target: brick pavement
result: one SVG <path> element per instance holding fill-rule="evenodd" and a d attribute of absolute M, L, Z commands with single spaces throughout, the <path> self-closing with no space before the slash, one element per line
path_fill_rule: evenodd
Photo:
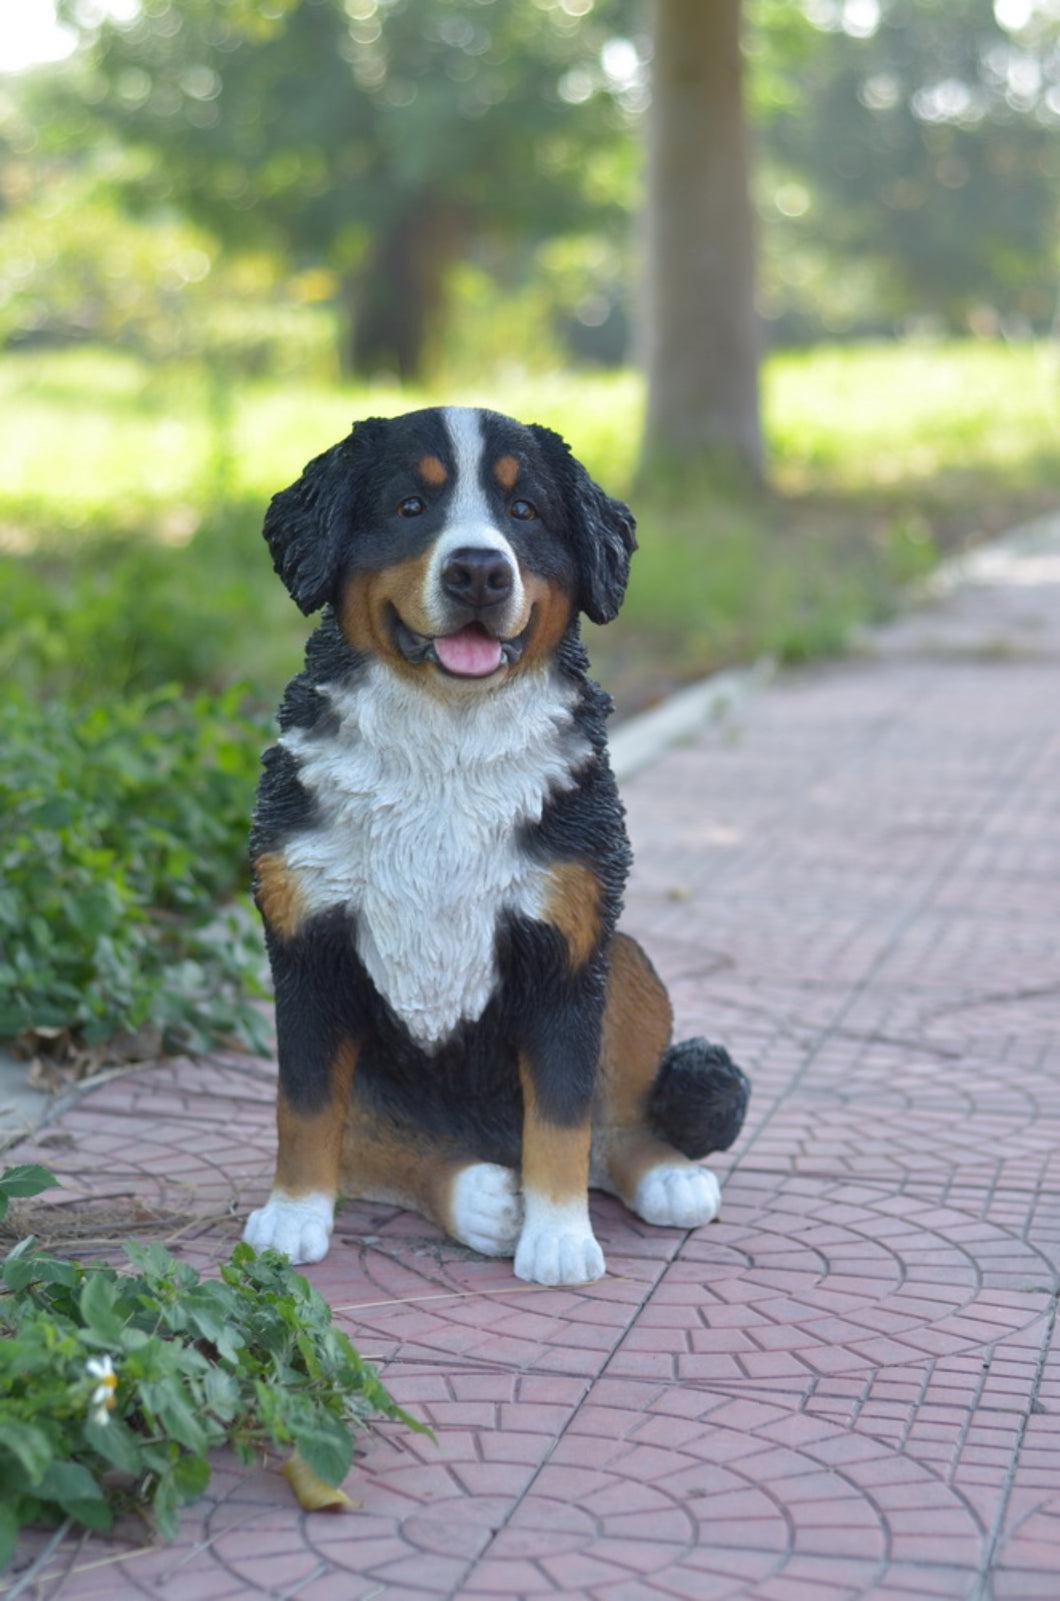
<path fill-rule="evenodd" d="M 1060 529 L 1048 525 L 992 556 L 942 597 L 873 639 L 869 655 L 780 679 L 726 720 L 654 762 L 624 786 L 637 857 L 625 923 L 646 941 L 672 988 L 681 1029 L 722 1038 L 753 1075 L 755 1098 L 740 1146 L 716 1165 L 727 1181 L 721 1221 L 695 1233 L 647 1228 L 605 1197 L 593 1202 L 610 1276 L 585 1290 L 519 1285 L 508 1267 L 445 1242 L 420 1219 L 366 1203 L 344 1209 L 330 1259 L 309 1271 L 362 1351 L 377 1358 L 396 1397 L 435 1426 L 438 1446 L 387 1426 L 371 1438 L 348 1486 L 363 1508 L 347 1516 L 300 1515 L 276 1472 L 219 1461 L 207 1498 L 186 1513 L 177 1544 L 145 1552 L 97 1542 L 61 1550 L 22 1595 L 191 1601 L 266 1596 L 278 1601 L 590 1598 L 594 1601 L 935 1601 L 1024 1601 L 1060 1595 L 1060 1353 L 1054 1333 L 1060 1231 Z M 216 1263 L 238 1232 L 228 1213 L 261 1201 L 272 1161 L 269 1067 L 229 1057 L 153 1067 L 102 1085 L 66 1110 L 18 1153 L 48 1161 L 75 1193 L 136 1201 L 196 1266 Z"/>

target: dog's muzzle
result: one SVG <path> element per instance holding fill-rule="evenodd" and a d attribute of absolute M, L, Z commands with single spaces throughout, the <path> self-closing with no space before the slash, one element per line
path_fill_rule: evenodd
<path fill-rule="evenodd" d="M 505 638 L 505 627 L 518 600 L 518 574 L 507 553 L 491 547 L 461 546 L 448 553 L 437 580 L 447 625 L 431 636 L 416 633 L 398 618 L 394 636 L 398 648 L 409 662 L 418 665 L 429 661 L 449 676 L 464 678 L 486 678 L 519 660 L 525 646 L 527 630 L 515 637 Z"/>

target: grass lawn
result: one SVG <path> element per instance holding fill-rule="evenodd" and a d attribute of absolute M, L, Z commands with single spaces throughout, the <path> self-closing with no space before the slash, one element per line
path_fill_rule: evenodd
<path fill-rule="evenodd" d="M 248 677 L 272 698 L 297 663 L 305 626 L 273 576 L 258 532 L 266 499 L 359 418 L 442 401 L 484 404 L 557 427 L 608 490 L 631 498 L 639 520 L 641 546 L 625 611 L 617 624 L 589 639 L 598 671 L 626 707 L 645 702 L 674 681 L 767 651 L 792 660 L 839 649 L 850 623 L 887 612 L 900 582 L 929 566 L 938 550 L 974 541 L 1060 500 L 1058 357 L 1052 347 L 967 344 L 838 346 L 772 356 L 762 372 L 770 490 L 758 499 L 723 492 L 710 483 L 634 486 L 643 392 L 635 375 L 559 373 L 424 391 L 217 379 L 191 367 L 150 367 L 129 355 L 92 349 L 9 355 L 0 360 L 0 544 L 6 600 L 0 599 L 0 668 L 46 687 L 145 688 L 167 681 L 215 686 Z"/>

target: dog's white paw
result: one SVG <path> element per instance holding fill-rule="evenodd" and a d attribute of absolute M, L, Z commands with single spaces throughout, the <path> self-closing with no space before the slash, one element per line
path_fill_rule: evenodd
<path fill-rule="evenodd" d="M 497 1163 L 474 1163 L 460 1172 L 453 1185 L 450 1208 L 450 1231 L 456 1239 L 485 1255 L 511 1256 L 515 1250 L 523 1220 L 523 1203 L 516 1172 Z"/>
<path fill-rule="evenodd" d="M 716 1176 L 709 1169 L 685 1164 L 669 1164 L 663 1163 L 647 1171 L 638 1182 L 630 1208 L 645 1221 L 653 1225 L 692 1228 L 711 1222 L 718 1213 L 721 1203 L 721 1190 Z"/>
<path fill-rule="evenodd" d="M 265 1206 L 250 1213 L 242 1238 L 256 1250 L 272 1249 L 287 1255 L 292 1264 L 317 1262 L 327 1254 L 334 1220 L 334 1198 L 322 1193 L 312 1193 L 298 1197 L 287 1196 L 281 1192 L 274 1192 Z"/>
<path fill-rule="evenodd" d="M 593 1234 L 584 1205 L 564 1206 L 539 1202 L 531 1207 L 528 1201 L 528 1215 L 520 1237 L 514 1263 L 514 1274 L 523 1280 L 549 1285 L 561 1285 L 586 1283 L 599 1279 L 605 1273 L 605 1260 L 601 1249 Z"/>

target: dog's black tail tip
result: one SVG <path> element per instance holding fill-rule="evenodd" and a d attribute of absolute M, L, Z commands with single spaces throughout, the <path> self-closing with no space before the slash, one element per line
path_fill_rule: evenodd
<path fill-rule="evenodd" d="M 692 1161 L 715 1151 L 727 1150 L 736 1139 L 743 1124 L 750 1093 L 750 1082 L 724 1048 L 701 1038 L 693 1038 L 671 1046 L 664 1055 L 649 1097 L 648 1111 L 654 1132 Z"/>

